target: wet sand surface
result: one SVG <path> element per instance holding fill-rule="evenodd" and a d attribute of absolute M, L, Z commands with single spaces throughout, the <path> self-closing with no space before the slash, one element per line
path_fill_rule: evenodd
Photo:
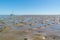
<path fill-rule="evenodd" d="M 10 16 L 12 15 L 3 15 L 5 16 L 0 16 L 0 40 L 60 40 L 60 16 L 56 15 L 58 16 L 54 15 L 56 16 L 52 15 L 53 16 L 49 15 L 50 16 L 46 15 L 42 15 L 38 16 L 40 15 L 36 16 L 30 15 L 31 16 L 27 15 L 23 16 L 15 15 Z"/>

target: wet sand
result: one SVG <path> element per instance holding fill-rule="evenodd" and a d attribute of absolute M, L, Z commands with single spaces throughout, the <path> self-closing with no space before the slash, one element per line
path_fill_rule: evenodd
<path fill-rule="evenodd" d="M 39 16 L 27 16 L 29 15 L 22 16 L 18 16 L 15 15 L 11 16 L 4 16 L 2 17 L 4 18 L 0 17 L 0 40 L 24 40 L 24 38 L 27 38 L 29 40 L 35 40 L 35 39 L 38 40 L 60 40 L 60 16 L 55 16 L 57 15 L 53 16 L 54 15 L 50 16 L 52 15 L 46 16 L 48 15 L 43 16 L 45 15 L 41 16 L 43 15 Z M 57 19 L 56 20 L 56 18 L 57 18 Z M 36 34 L 38 35 L 35 35 Z M 36 39 L 36 38 L 37 38 L 38 39 Z"/>

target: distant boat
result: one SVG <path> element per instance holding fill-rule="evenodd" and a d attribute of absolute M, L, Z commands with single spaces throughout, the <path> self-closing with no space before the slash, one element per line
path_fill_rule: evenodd
<path fill-rule="evenodd" d="M 10 14 L 10 16 L 14 16 L 14 14 Z"/>

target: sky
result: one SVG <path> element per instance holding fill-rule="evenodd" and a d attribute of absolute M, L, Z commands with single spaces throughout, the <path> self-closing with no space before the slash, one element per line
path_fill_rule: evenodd
<path fill-rule="evenodd" d="M 60 0 L 0 0 L 0 15 L 8 15 L 12 14 L 19 15 L 60 15 Z"/>

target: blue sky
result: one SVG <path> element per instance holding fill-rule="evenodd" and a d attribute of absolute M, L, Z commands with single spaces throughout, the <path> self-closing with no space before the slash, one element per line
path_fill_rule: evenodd
<path fill-rule="evenodd" d="M 60 15 L 60 0 L 0 0 L 0 15 L 8 15 L 12 14 L 19 15 L 57 15 L 55 14 Z M 13 12 L 12 13 L 12 11 L 13 11 Z"/>

